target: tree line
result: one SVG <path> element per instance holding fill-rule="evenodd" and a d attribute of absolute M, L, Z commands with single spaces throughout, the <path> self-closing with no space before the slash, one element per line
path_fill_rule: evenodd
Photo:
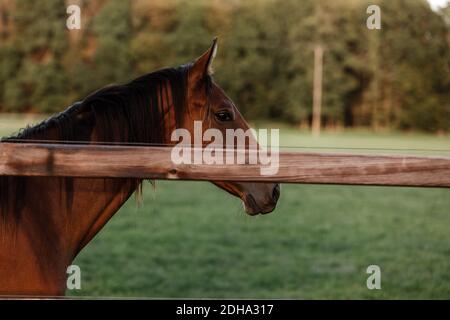
<path fill-rule="evenodd" d="M 173 66 L 191 61 L 206 49 L 214 36 L 219 36 L 219 52 L 215 61 L 216 79 L 249 119 L 268 119 L 307 126 L 311 123 L 314 56 L 314 47 L 319 44 L 324 48 L 323 69 L 322 123 L 329 127 L 368 127 L 374 129 L 409 129 L 439 132 L 450 130 L 450 56 L 449 8 L 434 13 L 425 0 L 277 0 L 228 1 L 172 0 L 98 0 L 86 1 L 48 0 L 37 3 L 29 0 L 4 0 L 0 5 L 0 112 L 56 112 L 108 83 L 123 83 L 139 75 L 167 66 Z M 81 30 L 66 29 L 66 7 L 70 2 L 81 6 Z M 381 9 L 381 30 L 371 30 L 366 27 L 367 7 L 376 3 Z"/>

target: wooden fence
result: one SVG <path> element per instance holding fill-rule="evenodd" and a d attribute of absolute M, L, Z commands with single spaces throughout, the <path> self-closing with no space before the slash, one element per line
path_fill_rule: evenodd
<path fill-rule="evenodd" d="M 231 164 L 227 165 L 189 164 L 175 165 L 171 159 L 172 147 L 151 147 L 129 146 L 16 143 L 0 143 L 0 175 L 31 176 L 113 177 L 134 177 L 156 179 L 165 179 L 268 182 L 338 184 L 441 187 L 450 187 L 450 157 L 401 156 L 393 155 L 366 155 L 335 153 L 297 152 L 279 152 L 279 171 L 273 175 L 261 175 L 261 167 L 266 167 L 259 164 Z M 250 151 L 238 151 L 249 155 Z"/>

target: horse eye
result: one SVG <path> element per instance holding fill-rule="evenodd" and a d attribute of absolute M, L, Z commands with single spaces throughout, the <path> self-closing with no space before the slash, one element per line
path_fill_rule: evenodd
<path fill-rule="evenodd" d="M 220 111 L 216 113 L 215 116 L 217 120 L 222 122 L 234 120 L 232 118 L 232 114 L 227 111 Z"/>

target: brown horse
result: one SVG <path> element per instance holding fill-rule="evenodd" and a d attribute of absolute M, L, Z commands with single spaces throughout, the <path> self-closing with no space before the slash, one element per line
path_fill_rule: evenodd
<path fill-rule="evenodd" d="M 0 295 L 61 295 L 65 293 L 66 283 L 66 269 L 77 255 L 93 238 L 130 196 L 135 191 L 141 187 L 142 179 L 111 179 L 36 177 L 15 177 L 5 176 L 0 178 Z M 33 127 L 28 127 L 15 136 L 6 139 L 18 141 L 44 140 L 130 143 L 170 143 L 171 134 L 175 128 L 185 128 L 192 132 L 194 121 L 203 121 L 203 129 L 216 128 L 222 131 L 231 128 L 241 128 L 245 130 L 250 128 L 234 104 L 211 78 L 211 67 L 217 47 L 215 39 L 213 45 L 193 63 L 174 68 L 163 69 L 143 76 L 123 85 L 108 86 L 93 93 L 82 102 L 78 102 L 63 112 Z M 247 213 L 251 215 L 271 212 L 275 207 L 280 194 L 279 184 L 226 182 L 214 181 L 217 186 L 242 199 Z"/>

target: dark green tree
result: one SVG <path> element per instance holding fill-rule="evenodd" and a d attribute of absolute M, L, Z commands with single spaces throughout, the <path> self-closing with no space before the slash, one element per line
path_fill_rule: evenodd
<path fill-rule="evenodd" d="M 6 47 L 1 49 L 2 55 L 6 55 L 6 60 L 1 59 L 4 66 L 2 77 L 11 78 L 3 87 L 3 97 L 7 110 L 21 111 L 27 109 L 33 109 L 47 112 L 61 109 L 66 103 L 66 75 L 61 63 L 61 59 L 64 54 L 68 44 L 65 23 L 65 0 L 50 0 L 38 5 L 32 2 L 24 0 L 16 0 L 14 10 L 12 15 L 17 36 Z M 20 62 L 16 58 L 20 56 Z"/>
<path fill-rule="evenodd" d="M 94 69 L 94 73 L 90 73 L 95 79 L 94 83 L 99 87 L 111 83 L 121 83 L 131 79 L 134 75 L 132 68 L 130 50 L 130 40 L 132 36 L 130 0 L 109 0 L 102 8 L 93 20 L 92 27 L 92 31 L 97 40 L 97 48 L 93 57 Z"/>

